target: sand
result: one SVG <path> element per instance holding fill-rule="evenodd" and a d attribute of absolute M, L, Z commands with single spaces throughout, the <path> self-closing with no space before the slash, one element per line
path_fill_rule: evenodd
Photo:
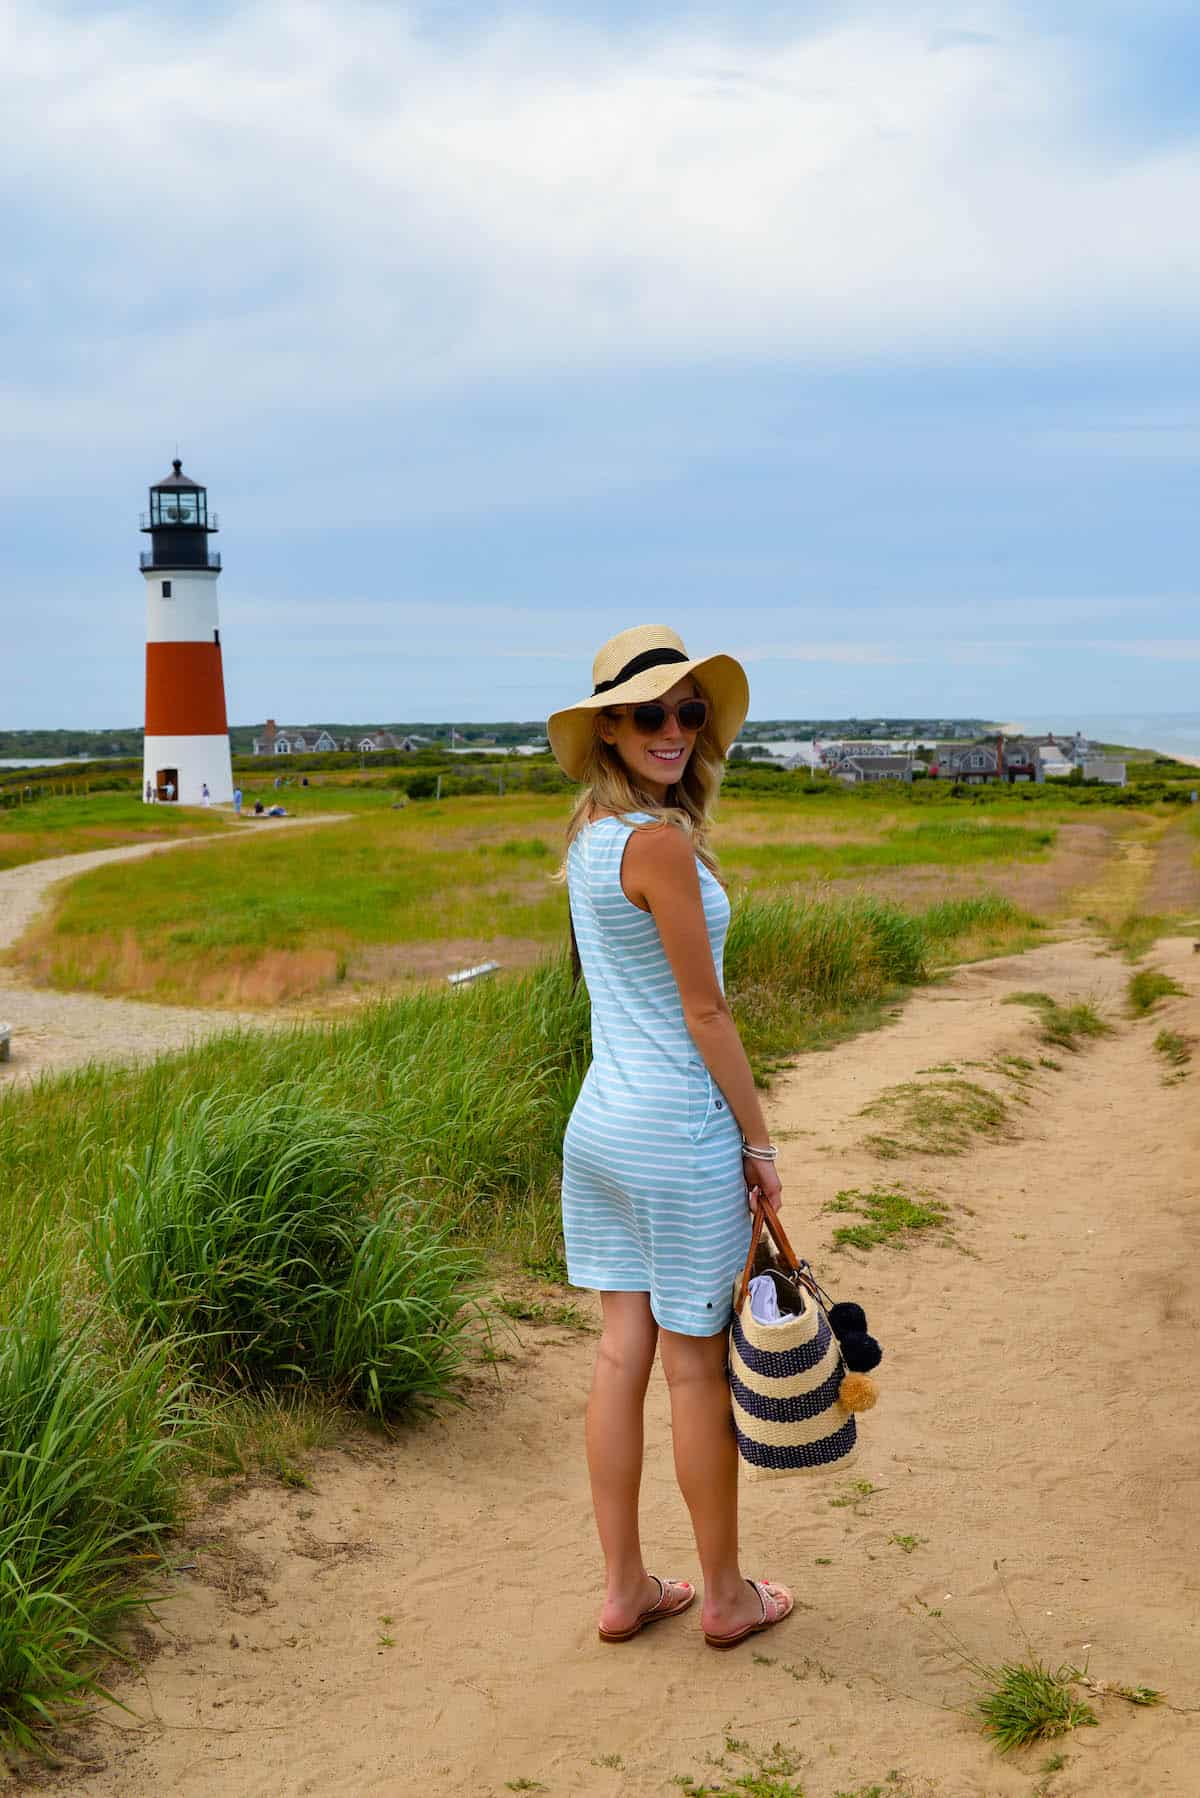
<path fill-rule="evenodd" d="M 878 1489 L 854 1505 L 835 1505 L 851 1475 L 743 1487 L 745 1570 L 791 1582 L 801 1602 L 787 1623 L 733 1655 L 706 1650 L 695 1612 L 615 1649 L 597 1642 L 598 1572 L 579 1431 L 595 1337 L 574 1330 L 522 1326 L 511 1364 L 476 1368 L 465 1408 L 381 1442 L 354 1437 L 313 1457 L 311 1492 L 243 1481 L 200 1510 L 176 1544 L 159 1615 L 142 1637 L 143 1674 L 109 1671 L 120 1701 L 63 1741 L 72 1760 L 46 1784 L 93 1798 L 276 1798 L 532 1792 L 665 1798 L 684 1774 L 722 1789 L 714 1765 L 728 1731 L 763 1752 L 778 1740 L 803 1762 L 792 1778 L 807 1798 L 834 1798 L 877 1785 L 901 1798 L 1196 1798 L 1200 1749 L 1195 1523 L 1200 1503 L 1200 1392 L 1193 1371 L 1200 1302 L 1200 1067 L 1173 1083 L 1152 1041 L 1163 1025 L 1200 1038 L 1200 962 L 1186 938 L 1159 943 L 1153 957 L 1188 988 L 1145 1021 L 1123 1015 L 1127 965 L 1081 937 L 964 969 L 914 996 L 884 1029 L 798 1063 L 770 1095 L 790 1234 L 839 1294 L 862 1299 L 887 1352 L 854 1477 Z M 991 1064 L 999 1053 L 1039 1058 L 1034 1012 L 1002 999 L 1029 988 L 1097 1002 L 1116 1034 L 1037 1073 L 1004 1134 L 952 1159 L 916 1154 L 881 1163 L 865 1148 L 862 1106 L 890 1084 L 943 1061 L 998 1090 L 1014 1090 Z M 1162 1688 L 1167 1706 L 1137 1710 L 1116 1696 L 1094 1698 L 1100 1726 L 1000 1759 L 966 1713 L 974 1679 L 956 1642 L 985 1663 L 1013 1657 L 1088 1665 L 1092 1678 Z M 826 1204 L 842 1189 L 883 1184 L 925 1189 L 952 1207 L 953 1234 L 908 1249 L 833 1254 Z M 694 1549 L 672 1477 L 665 1388 L 652 1383 L 643 1515 L 650 1567 L 695 1578 Z M 1055 1749 L 1067 1760 L 1052 1777 L 1039 1771 Z"/>

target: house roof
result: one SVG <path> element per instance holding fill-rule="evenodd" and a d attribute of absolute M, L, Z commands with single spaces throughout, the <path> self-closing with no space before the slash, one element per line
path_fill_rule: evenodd
<path fill-rule="evenodd" d="M 908 755 L 862 754 L 844 758 L 864 772 L 870 771 L 885 772 L 911 768 L 912 764 L 912 757 Z"/>

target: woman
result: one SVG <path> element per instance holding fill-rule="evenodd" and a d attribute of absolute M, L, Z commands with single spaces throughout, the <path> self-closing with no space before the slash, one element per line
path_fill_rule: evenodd
<path fill-rule="evenodd" d="M 669 1386 L 676 1475 L 693 1523 L 704 1582 L 702 1628 L 711 1646 L 729 1648 L 785 1618 L 794 1601 L 784 1586 L 743 1578 L 738 1564 L 737 1461 L 725 1367 L 733 1284 L 747 1253 L 752 1206 L 779 1206 L 781 1189 L 751 1070 L 723 994 L 721 963 L 730 910 L 707 839 L 722 766 L 748 710 L 748 684 L 740 664 L 725 655 L 692 661 L 674 632 L 654 625 L 625 631 L 595 657 L 593 694 L 549 719 L 548 735 L 559 765 L 585 788 L 568 829 L 567 875 L 573 927 L 592 1006 L 593 1057 L 564 1144 L 563 1219 L 570 1281 L 601 1292 L 603 1328 L 587 1413 L 586 1437 L 592 1495 L 608 1580 L 598 1628 L 604 1642 L 628 1641 L 648 1623 L 678 1615 L 695 1599 L 691 1583 L 648 1574 L 639 1542 L 638 1501 L 643 1455 L 643 1401 L 657 1347 Z"/>

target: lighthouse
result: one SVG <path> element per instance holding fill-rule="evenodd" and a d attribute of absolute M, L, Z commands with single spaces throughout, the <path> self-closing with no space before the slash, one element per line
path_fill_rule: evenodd
<path fill-rule="evenodd" d="M 197 805 L 207 797 L 214 803 L 231 801 L 233 790 L 217 603 L 221 555 L 209 549 L 209 537 L 218 530 L 217 516 L 208 512 L 206 489 L 185 475 L 177 458 L 168 477 L 149 489 L 149 509 L 140 526 L 152 545 L 139 559 L 146 586 L 146 689 L 143 796 Z"/>

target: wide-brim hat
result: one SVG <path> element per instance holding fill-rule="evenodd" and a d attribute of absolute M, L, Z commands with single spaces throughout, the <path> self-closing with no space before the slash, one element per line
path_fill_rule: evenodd
<path fill-rule="evenodd" d="M 595 715 L 611 705 L 644 703 L 658 699 L 684 677 L 693 674 L 710 702 L 709 732 L 724 756 L 733 745 L 745 720 L 749 704 L 749 685 L 744 669 L 733 657 L 722 654 L 690 659 L 681 638 L 666 626 L 650 625 L 628 629 L 606 642 L 593 661 L 593 693 L 570 707 L 555 712 L 548 720 L 547 735 L 558 764 L 571 779 L 581 780 L 595 736 Z"/>

